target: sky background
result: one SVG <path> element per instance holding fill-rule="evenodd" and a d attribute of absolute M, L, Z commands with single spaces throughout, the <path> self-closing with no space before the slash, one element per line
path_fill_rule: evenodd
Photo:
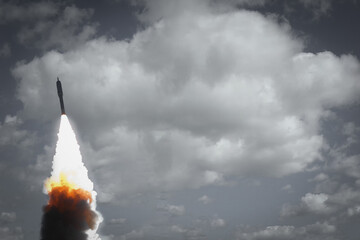
<path fill-rule="evenodd" d="M 50 176 L 60 117 L 60 111 L 55 82 L 58 76 L 62 82 L 66 112 L 76 132 L 85 164 L 98 194 L 98 209 L 105 219 L 99 230 L 103 240 L 158 239 L 260 240 L 267 239 L 358 239 L 360 219 L 360 98 L 360 1 L 300 0 L 295 1 L 235 0 L 221 0 L 177 1 L 173 0 L 37 1 L 0 1 L 0 240 L 39 239 L 42 210 L 48 199 L 43 192 L 43 181 Z"/>

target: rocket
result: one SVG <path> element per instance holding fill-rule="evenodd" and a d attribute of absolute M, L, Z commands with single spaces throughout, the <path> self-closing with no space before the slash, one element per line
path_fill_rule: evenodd
<path fill-rule="evenodd" d="M 57 76 L 57 81 L 56 83 L 58 96 L 60 101 L 61 113 L 61 115 L 65 115 L 65 110 L 64 106 L 63 95 L 62 86 L 60 81 L 58 77 Z"/>

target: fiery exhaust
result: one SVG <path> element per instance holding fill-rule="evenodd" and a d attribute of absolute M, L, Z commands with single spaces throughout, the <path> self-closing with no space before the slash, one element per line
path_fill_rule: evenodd
<path fill-rule="evenodd" d="M 41 237 L 42 240 L 54 240 L 58 239 L 65 240 L 93 240 L 100 239 L 96 231 L 102 219 L 100 213 L 96 211 L 96 193 L 93 189 L 93 184 L 88 177 L 88 172 L 82 161 L 80 150 L 73 130 L 66 115 L 62 115 L 56 148 L 56 153 L 54 157 L 51 177 L 46 180 L 44 185 L 44 189 L 49 196 L 49 202 L 44 208 L 44 213 L 42 222 Z"/>

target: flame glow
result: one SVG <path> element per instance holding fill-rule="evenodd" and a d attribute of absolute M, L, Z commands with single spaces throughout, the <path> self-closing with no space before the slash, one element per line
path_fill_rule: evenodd
<path fill-rule="evenodd" d="M 53 206 L 61 213 L 66 212 L 75 214 L 86 222 L 87 227 L 81 226 L 85 223 L 75 223 L 76 227 L 80 229 L 89 229 L 85 231 L 89 240 L 100 239 L 96 232 L 99 225 L 102 220 L 100 213 L 96 211 L 96 197 L 97 193 L 93 190 L 93 184 L 88 177 L 88 172 L 82 161 L 82 158 L 75 134 L 66 115 L 61 115 L 61 121 L 58 136 L 58 141 L 56 147 L 56 151 L 53 161 L 51 177 L 46 180 L 44 185 L 44 189 L 49 196 L 49 200 L 48 204 L 45 208 L 45 211 L 49 211 Z"/>

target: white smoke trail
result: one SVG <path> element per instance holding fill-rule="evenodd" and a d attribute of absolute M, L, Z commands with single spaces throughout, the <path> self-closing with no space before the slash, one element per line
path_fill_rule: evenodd
<path fill-rule="evenodd" d="M 60 126 L 58 134 L 58 141 L 56 147 L 56 152 L 53 161 L 52 171 L 51 176 L 46 182 L 60 182 L 61 175 L 65 175 L 68 182 L 72 183 L 76 188 L 80 188 L 85 190 L 91 193 L 93 201 L 90 204 L 91 210 L 97 213 L 98 217 L 95 228 L 91 230 L 86 231 L 89 240 L 99 240 L 100 238 L 96 232 L 100 223 L 103 221 L 102 217 L 100 213 L 96 211 L 96 196 L 97 194 L 94 190 L 92 181 L 88 177 L 88 171 L 84 165 L 80 151 L 79 145 L 74 132 L 66 115 L 61 115 L 61 119 Z"/>

